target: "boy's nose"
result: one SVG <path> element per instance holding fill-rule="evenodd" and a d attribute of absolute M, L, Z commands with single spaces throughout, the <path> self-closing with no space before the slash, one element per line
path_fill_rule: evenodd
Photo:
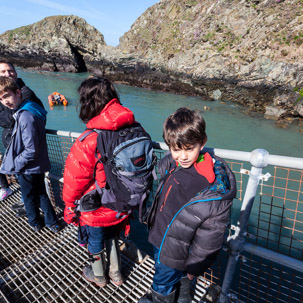
<path fill-rule="evenodd" d="M 180 159 L 185 160 L 183 159 L 187 159 L 187 155 L 186 151 L 182 151 L 180 157 Z"/>

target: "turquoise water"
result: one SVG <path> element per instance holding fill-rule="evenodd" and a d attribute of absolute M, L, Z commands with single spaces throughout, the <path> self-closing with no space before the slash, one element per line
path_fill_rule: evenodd
<path fill-rule="evenodd" d="M 197 97 L 190 97 L 160 92 L 123 85 L 117 85 L 120 96 L 121 102 L 135 113 L 136 118 L 152 136 L 153 140 L 162 140 L 162 125 L 166 117 L 180 107 L 185 106 L 203 111 L 205 105 L 210 107 L 210 111 L 204 111 L 203 115 L 207 123 L 208 147 L 212 147 L 245 151 L 251 151 L 257 148 L 264 148 L 272 154 L 288 156 L 303 157 L 303 135 L 298 126 L 292 125 L 285 129 L 277 128 L 274 121 L 264 119 L 262 115 L 254 115 L 254 117 L 245 114 L 242 108 L 237 104 L 230 102 L 223 103 L 219 102 L 205 101 Z M 78 98 L 77 87 L 89 74 L 79 74 L 61 73 L 41 72 L 18 69 L 18 74 L 30 88 L 32 88 L 45 105 L 48 111 L 47 128 L 51 129 L 81 132 L 85 129 L 85 125 L 80 121 L 77 115 L 76 105 Z M 48 104 L 47 97 L 53 91 L 61 92 L 67 99 L 69 103 L 68 107 L 56 106 L 51 110 Z"/>

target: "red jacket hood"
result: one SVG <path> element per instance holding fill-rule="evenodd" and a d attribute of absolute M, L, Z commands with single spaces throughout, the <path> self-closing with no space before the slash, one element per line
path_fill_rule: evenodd
<path fill-rule="evenodd" d="M 121 105 L 118 99 L 112 99 L 103 109 L 99 115 L 91 119 L 86 125 L 87 128 L 103 129 L 112 130 L 116 130 L 128 125 L 132 125 L 135 120 L 132 111 L 125 107 Z"/>

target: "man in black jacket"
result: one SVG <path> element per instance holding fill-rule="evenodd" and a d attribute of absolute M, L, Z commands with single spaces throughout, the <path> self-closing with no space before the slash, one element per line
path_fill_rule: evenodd
<path fill-rule="evenodd" d="M 8 77 L 13 79 L 21 89 L 22 96 L 22 100 L 31 100 L 35 102 L 44 108 L 43 104 L 41 101 L 29 87 L 27 87 L 21 78 L 18 78 L 17 73 L 12 63 L 4 59 L 0 59 L 0 76 Z M 7 147 L 11 139 L 12 132 L 14 127 L 14 123 L 15 121 L 13 117 L 14 111 L 6 107 L 0 103 L 0 125 L 3 129 L 2 136 L 2 140 L 4 147 Z M 8 182 L 4 174 L 0 174 L 0 201 L 5 199 L 13 193 L 9 186 Z M 26 215 L 23 202 L 20 202 L 13 205 L 13 209 L 17 211 L 15 216 L 20 217 Z"/>

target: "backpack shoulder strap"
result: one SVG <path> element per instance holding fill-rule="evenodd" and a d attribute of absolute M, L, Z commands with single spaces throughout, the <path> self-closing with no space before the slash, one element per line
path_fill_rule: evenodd
<path fill-rule="evenodd" d="M 99 186 L 96 180 L 96 172 L 97 166 L 101 161 L 102 163 L 102 156 L 101 157 L 98 157 L 98 150 L 99 150 L 98 145 L 98 141 L 99 133 L 100 133 L 103 131 L 99 129 L 95 129 L 87 128 L 86 131 L 88 132 L 84 132 L 79 138 L 80 143 L 81 142 L 85 140 L 86 137 L 90 134 L 94 132 L 98 134 L 97 139 L 97 146 L 95 152 L 95 157 L 97 160 L 94 166 L 93 177 L 93 178 L 95 182 L 96 188 L 98 192 L 101 196 L 102 192 L 102 190 Z M 102 155 L 102 153 L 100 150 L 99 153 Z"/>
<path fill-rule="evenodd" d="M 98 150 L 102 158 L 104 154 L 105 155 L 106 152 L 105 151 L 104 144 L 105 146 L 104 142 L 99 142 L 102 141 L 99 135 L 99 134 L 103 132 L 104 131 L 100 129 L 96 129 L 88 128 L 85 130 L 88 132 L 84 132 L 79 138 L 80 142 L 81 142 L 90 134 L 94 132 L 95 133 L 97 133 L 97 144 L 95 153 L 95 157 L 98 159 L 99 158 L 97 154 Z M 103 162 L 103 159 L 100 160 Z"/>
<path fill-rule="evenodd" d="M 84 131 L 88 131 L 86 132 L 85 132 L 81 135 L 79 137 L 79 141 L 81 142 L 90 134 L 96 131 L 93 129 L 87 129 Z"/>
<path fill-rule="evenodd" d="M 109 137 L 111 133 L 108 131 L 103 131 L 99 129 L 97 130 L 96 130 L 98 134 L 97 139 L 97 148 L 96 153 L 98 150 L 101 156 L 100 160 L 103 164 L 104 163 L 107 161 L 108 161 L 108 150 L 106 150 L 110 145 L 108 141 L 108 135 Z"/>

